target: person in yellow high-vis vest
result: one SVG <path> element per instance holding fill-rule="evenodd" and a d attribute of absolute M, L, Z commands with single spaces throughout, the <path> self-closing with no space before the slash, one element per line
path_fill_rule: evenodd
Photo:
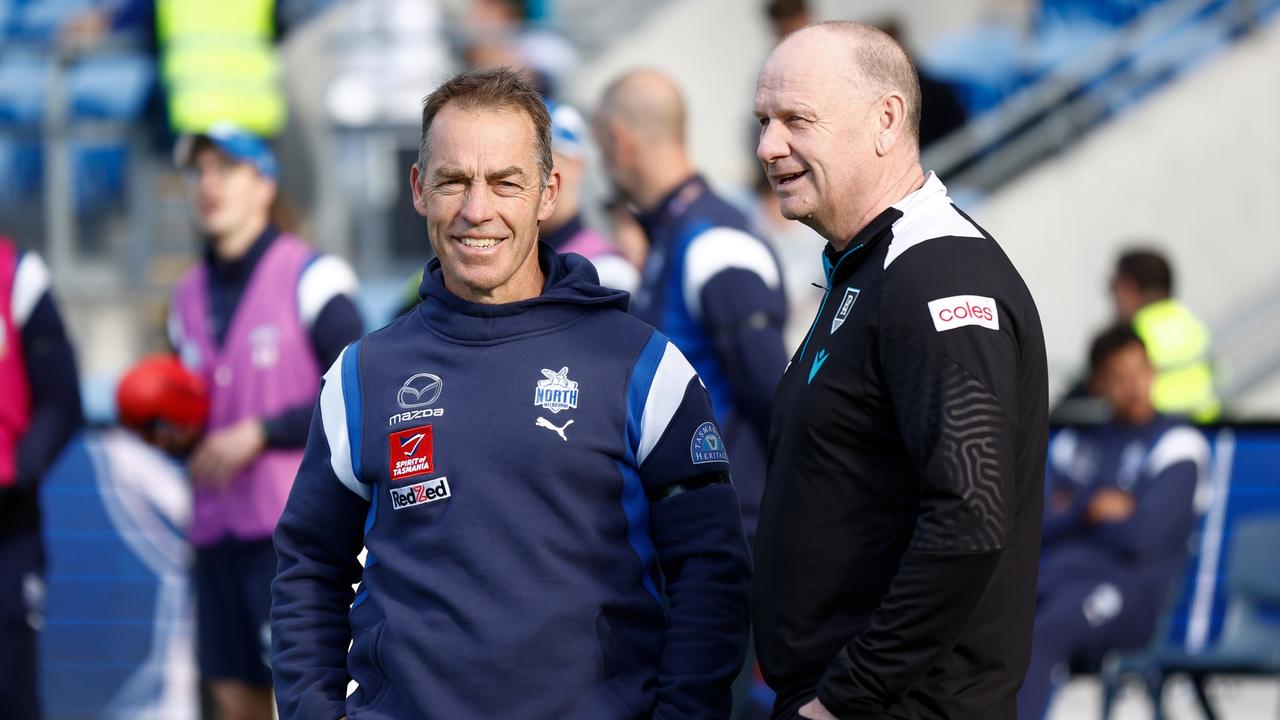
<path fill-rule="evenodd" d="M 1118 260 L 1111 288 L 1118 318 L 1132 323 L 1158 373 L 1152 387 L 1152 401 L 1161 413 L 1186 415 L 1198 422 L 1211 422 L 1220 416 L 1221 405 L 1216 393 L 1214 371 L 1210 357 L 1211 343 L 1208 329 L 1186 306 L 1173 297 L 1173 274 L 1167 259 L 1158 252 L 1144 249 L 1125 251 Z"/>
<path fill-rule="evenodd" d="M 91 46 L 110 33 L 142 33 L 154 26 L 157 62 L 169 130 L 173 136 L 205 133 L 219 123 L 229 123 L 268 140 L 279 135 L 285 126 L 287 105 L 276 46 L 281 33 L 281 18 L 277 0 L 123 0 L 108 10 L 92 10 L 68 22 L 62 29 L 63 40 L 76 45 Z"/>
<path fill-rule="evenodd" d="M 170 121 L 176 134 L 205 132 L 218 121 L 227 121 L 263 137 L 275 137 L 285 125 L 286 105 L 275 46 L 275 0 L 221 0 L 217 2 L 194 0 L 156 0 L 156 28 L 160 54 L 160 71 L 167 90 Z"/>

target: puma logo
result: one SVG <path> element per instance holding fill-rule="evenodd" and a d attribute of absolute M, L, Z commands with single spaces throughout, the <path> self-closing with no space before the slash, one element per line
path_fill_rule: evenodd
<path fill-rule="evenodd" d="M 548 420 L 542 417 L 538 417 L 535 424 L 539 427 L 545 428 L 553 431 L 561 437 L 561 439 L 567 442 L 567 438 L 565 432 L 569 426 L 574 422 L 572 419 L 568 420 L 563 426 L 559 427 L 553 424 Z"/>

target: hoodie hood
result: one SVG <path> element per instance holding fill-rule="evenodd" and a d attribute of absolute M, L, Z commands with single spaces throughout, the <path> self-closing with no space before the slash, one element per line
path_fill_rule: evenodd
<path fill-rule="evenodd" d="M 455 342 L 484 344 L 502 342 L 533 334 L 549 332 L 574 322 L 588 312 L 611 308 L 626 313 L 630 294 L 600 286 L 596 270 L 589 260 L 577 254 L 558 254 L 546 243 L 538 242 L 538 260 L 546 280 L 542 293 L 534 298 L 506 304 L 480 304 L 461 299 L 445 287 L 439 258 L 432 259 L 426 266 L 419 292 L 422 299 L 416 312 L 432 332 Z"/>

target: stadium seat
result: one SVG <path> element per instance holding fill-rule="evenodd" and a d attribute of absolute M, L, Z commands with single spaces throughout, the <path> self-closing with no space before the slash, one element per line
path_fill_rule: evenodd
<path fill-rule="evenodd" d="M 1191 677 L 1200 708 L 1210 720 L 1216 718 L 1204 685 L 1209 677 L 1222 674 L 1275 676 L 1280 673 L 1280 574 L 1275 571 L 1274 552 L 1280 545 L 1280 515 L 1267 514 L 1242 519 L 1235 533 L 1229 559 L 1227 581 L 1229 596 L 1226 620 L 1222 633 L 1215 643 L 1199 653 L 1189 653 L 1180 648 L 1156 647 L 1140 653 L 1115 656 L 1104 661 L 1101 678 L 1103 686 L 1103 718 L 1109 717 L 1112 702 L 1121 681 L 1127 676 L 1138 675 L 1154 703 L 1156 720 L 1163 718 L 1161 697 L 1166 679 L 1175 674 L 1185 674 Z"/>
<path fill-rule="evenodd" d="M 0 126 L 22 126 L 33 128 L 37 126 L 43 114 L 47 91 L 53 68 L 48 58 L 39 54 L 14 52 L 0 55 Z"/>
<path fill-rule="evenodd" d="M 107 141 L 95 142 L 73 142 L 72 147 L 72 159 L 77 212 L 82 215 L 90 214 L 116 204 L 126 194 L 128 178 L 128 149 L 124 141 Z"/>
<path fill-rule="evenodd" d="M 132 121 L 142 117 L 147 100 L 155 81 L 155 71 L 153 59 L 141 53 L 87 57 L 72 68 L 69 79 L 70 113 L 71 120 L 115 120 Z"/>
<path fill-rule="evenodd" d="M 15 41 L 48 45 L 53 42 L 60 27 L 68 20 L 98 5 L 92 0 L 17 0 L 11 3 L 12 7 L 8 28 L 8 38 Z"/>

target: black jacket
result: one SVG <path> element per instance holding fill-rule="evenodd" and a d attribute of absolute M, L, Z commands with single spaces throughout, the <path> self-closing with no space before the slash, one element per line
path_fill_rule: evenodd
<path fill-rule="evenodd" d="M 759 658 L 766 680 L 779 694 L 774 716 L 788 718 L 815 694 L 840 718 L 1014 718 L 1014 698 L 1030 657 L 1047 433 L 1047 386 L 1044 341 L 1034 300 L 1013 266 L 993 239 L 953 206 L 942 183 L 931 174 L 923 187 L 874 219 L 841 253 L 826 250 L 829 290 L 807 340 L 793 359 L 775 396 L 767 482 L 761 510 L 756 556 L 754 618 Z"/>

